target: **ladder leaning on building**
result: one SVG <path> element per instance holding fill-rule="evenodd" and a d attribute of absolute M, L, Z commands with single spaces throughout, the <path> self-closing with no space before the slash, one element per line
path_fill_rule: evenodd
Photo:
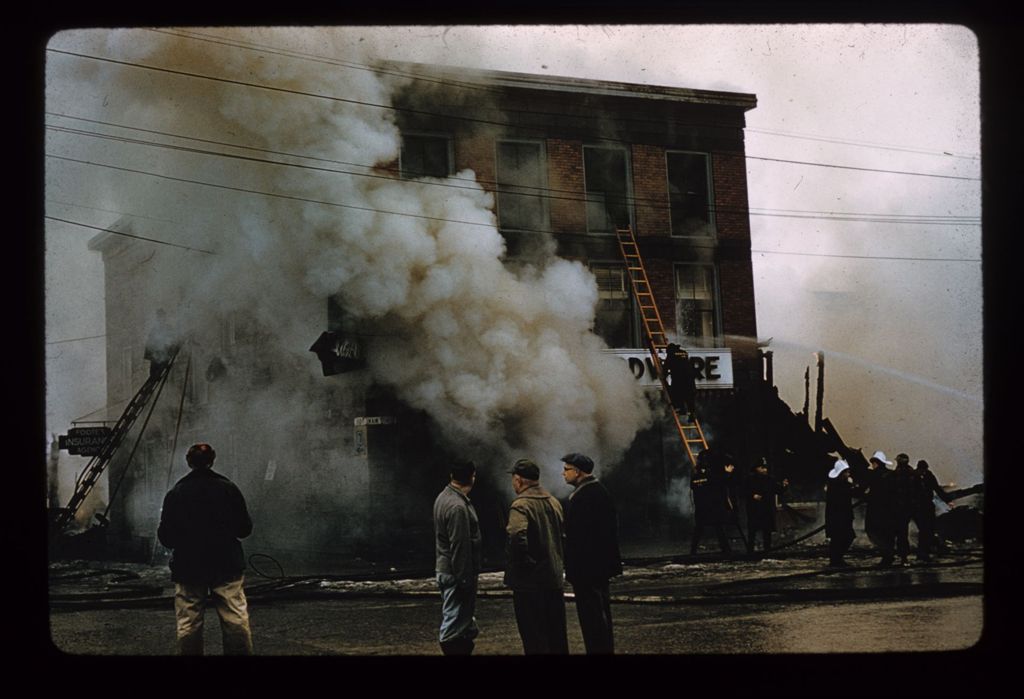
<path fill-rule="evenodd" d="M 616 229 L 617 239 L 630 281 L 633 294 L 639 310 L 652 362 L 655 368 L 676 427 L 692 466 L 696 466 L 697 455 L 708 446 L 701 424 L 695 417 L 689 422 L 684 422 L 672 402 L 660 352 L 666 352 L 668 343 L 662 320 L 657 307 L 635 236 L 631 228 Z"/>
<path fill-rule="evenodd" d="M 92 457 L 76 484 L 75 490 L 66 506 L 57 510 L 52 519 L 52 535 L 57 536 L 75 516 L 103 472 L 109 464 L 128 432 L 155 393 L 158 397 L 166 381 L 178 352 L 176 349 L 173 354 L 159 371 L 152 373 L 130 401 L 100 449 L 99 453 Z M 154 397 L 152 406 L 157 402 Z"/>

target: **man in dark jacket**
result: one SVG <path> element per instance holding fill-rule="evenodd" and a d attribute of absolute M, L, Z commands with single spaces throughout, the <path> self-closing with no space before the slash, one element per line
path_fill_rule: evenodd
<path fill-rule="evenodd" d="M 515 615 L 525 654 L 568 654 L 568 648 L 564 594 L 564 518 L 561 504 L 539 484 L 540 467 L 529 459 L 519 459 L 512 469 L 512 483 L 516 496 L 511 504 L 508 518 L 506 551 L 507 561 L 504 584 L 512 589 Z"/>
<path fill-rule="evenodd" d="M 476 469 L 472 461 L 453 463 L 449 483 L 436 498 L 433 509 L 436 570 L 437 583 L 442 596 L 442 616 L 439 634 L 439 643 L 444 655 L 470 655 L 474 647 L 474 639 L 479 632 L 474 615 L 478 580 L 482 562 L 482 541 L 478 518 L 474 507 L 468 496 L 475 483 Z"/>
<path fill-rule="evenodd" d="M 896 551 L 900 558 L 901 566 L 909 566 L 909 554 L 910 550 L 908 529 L 918 497 L 918 482 L 913 469 L 910 465 L 908 454 L 901 453 L 896 456 L 896 469 L 891 473 L 892 496 L 892 521 Z"/>
<path fill-rule="evenodd" d="M 674 410 L 687 415 L 690 420 L 694 420 L 696 408 L 696 375 L 687 352 L 674 343 L 670 343 L 666 349 L 666 357 L 663 363 L 663 368 L 669 381 L 669 398 Z"/>
<path fill-rule="evenodd" d="M 610 602 L 609 579 L 623 572 L 618 542 L 616 509 L 607 490 L 593 475 L 594 461 L 581 453 L 571 453 L 562 457 L 564 480 L 575 488 L 565 508 L 565 524 L 566 536 L 565 561 L 566 579 L 572 584 L 578 618 L 587 654 L 613 654 L 614 648 Z"/>
<path fill-rule="evenodd" d="M 705 527 L 711 526 L 716 534 L 721 551 L 727 555 L 731 555 L 731 548 L 725 532 L 725 526 L 734 522 L 734 508 L 730 495 L 730 481 L 735 467 L 730 463 L 722 463 L 729 459 L 719 458 L 718 450 L 710 446 L 698 454 L 690 482 L 695 518 L 690 550 L 691 555 L 697 553 L 701 536 Z"/>
<path fill-rule="evenodd" d="M 211 469 L 217 454 L 209 444 L 200 443 L 189 448 L 185 458 L 191 470 L 165 495 L 157 534 L 160 542 L 173 551 L 170 563 L 171 578 L 175 583 L 175 605 L 179 654 L 200 656 L 203 652 L 203 625 L 206 606 L 212 600 L 220 620 L 225 654 L 252 654 L 253 647 L 243 583 L 244 557 L 239 539 L 248 536 L 253 528 L 243 495 L 230 480 Z"/>
<path fill-rule="evenodd" d="M 756 533 L 761 532 L 764 552 L 771 548 L 771 534 L 776 528 L 776 496 L 785 491 L 789 484 L 788 478 L 778 482 L 769 472 L 767 461 L 763 459 L 753 468 L 749 478 L 746 508 L 748 529 L 747 551 L 751 554 L 754 550 Z"/>
<path fill-rule="evenodd" d="M 825 489 L 826 500 L 825 519 L 825 534 L 829 541 L 829 567 L 849 567 L 843 558 L 855 538 L 853 523 L 853 511 L 852 498 L 854 486 L 848 464 L 845 460 L 840 459 L 835 462 L 834 468 L 829 472 Z"/>
<path fill-rule="evenodd" d="M 949 496 L 939 485 L 936 477 L 925 460 L 919 460 L 914 471 L 918 483 L 912 517 L 918 529 L 918 544 L 916 556 L 919 561 L 926 562 L 931 561 L 931 551 L 937 546 L 936 535 L 936 515 L 933 497 L 937 496 L 944 502 L 948 504 L 951 500 Z"/>
<path fill-rule="evenodd" d="M 894 463 L 886 459 L 884 452 L 878 450 L 869 459 L 864 491 L 867 502 L 864 520 L 865 532 L 881 556 L 878 567 L 888 567 L 892 565 L 895 553 L 895 532 L 892 479 L 892 472 L 886 467 Z"/>

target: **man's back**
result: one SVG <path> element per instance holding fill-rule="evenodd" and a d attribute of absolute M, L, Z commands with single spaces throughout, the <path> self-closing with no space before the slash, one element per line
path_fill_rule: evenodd
<path fill-rule="evenodd" d="M 616 509 L 607 489 L 595 479 L 589 479 L 581 484 L 568 500 L 565 517 L 566 543 L 565 559 L 567 579 L 571 582 L 601 582 L 622 573 L 621 557 L 618 542 Z"/>
<path fill-rule="evenodd" d="M 543 488 L 538 485 L 522 491 L 511 504 L 507 529 L 509 536 L 508 566 L 505 576 L 505 582 L 509 587 L 562 589 L 564 585 L 564 516 L 560 503 Z"/>
<path fill-rule="evenodd" d="M 245 567 L 241 544 L 237 539 L 247 537 L 252 531 L 252 524 L 243 496 L 237 487 L 225 477 L 209 469 L 196 469 L 180 479 L 165 497 L 157 536 L 163 545 L 173 550 L 171 563 L 172 579 L 176 582 L 202 583 L 217 582 L 238 577 Z"/>

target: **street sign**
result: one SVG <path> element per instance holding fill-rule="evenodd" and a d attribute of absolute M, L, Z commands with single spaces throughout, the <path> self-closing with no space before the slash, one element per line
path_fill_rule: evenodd
<path fill-rule="evenodd" d="M 67 435 L 58 435 L 58 449 L 66 450 L 71 455 L 94 456 L 99 454 L 102 448 L 112 433 L 112 429 L 108 427 L 87 427 L 83 428 L 69 428 Z"/>

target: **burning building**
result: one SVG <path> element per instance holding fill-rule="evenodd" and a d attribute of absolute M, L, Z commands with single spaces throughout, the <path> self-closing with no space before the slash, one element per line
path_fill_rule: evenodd
<path fill-rule="evenodd" d="M 182 211 L 192 230 L 188 245 L 154 245 L 145 220 L 125 218 L 89 244 L 103 256 L 106 284 L 107 422 L 113 422 L 149 375 L 144 346 L 160 309 L 180 351 L 149 413 L 140 416 L 109 467 L 110 542 L 126 553 L 151 554 L 162 495 L 185 470 L 183 453 L 192 442 L 209 441 L 219 452 L 216 466 L 246 492 L 256 527 L 246 549 L 314 565 L 345 557 L 430 556 L 430 506 L 453 456 L 476 459 L 481 475 L 475 494 L 486 540 L 500 544 L 511 460 L 526 455 L 545 465 L 542 482 L 563 496 L 558 457 L 573 450 L 590 453 L 620 502 L 623 536 L 663 536 L 686 519 L 688 459 L 666 411 L 615 230 L 633 229 L 667 334 L 695 359 L 701 418 L 708 437 L 746 464 L 773 449 L 770 432 L 759 418 L 766 389 L 764 355 L 757 346 L 744 147 L 744 113 L 757 105 L 754 95 L 524 74 L 378 63 L 361 69 L 303 78 L 262 65 L 255 73 L 279 92 L 239 92 L 234 84 L 211 87 L 200 102 L 236 138 L 210 155 L 224 162 L 248 149 L 231 187 L 251 195 L 244 205 Z M 167 132 L 188 139 L 193 117 L 184 110 Z"/>

